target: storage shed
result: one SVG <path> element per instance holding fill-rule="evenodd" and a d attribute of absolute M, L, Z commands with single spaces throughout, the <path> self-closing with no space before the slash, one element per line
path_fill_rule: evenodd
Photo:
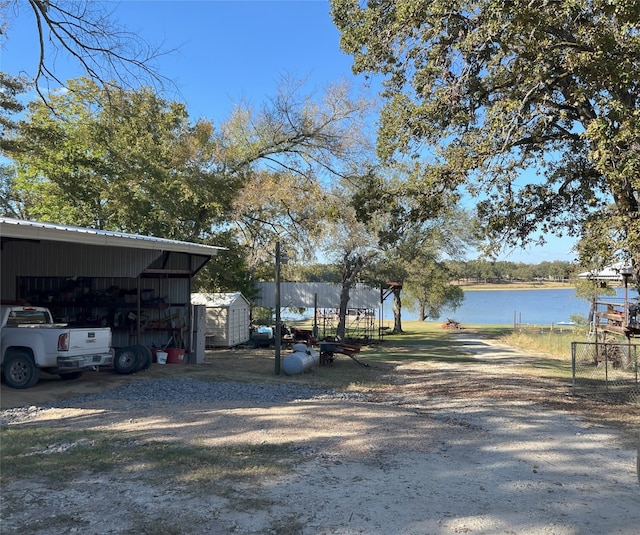
<path fill-rule="evenodd" d="M 206 320 L 205 343 L 207 347 L 233 347 L 247 342 L 250 338 L 250 302 L 239 292 L 231 293 L 200 293 L 192 294 L 192 305 L 206 305 Z"/>
<path fill-rule="evenodd" d="M 166 346 L 184 349 L 198 363 L 200 352 L 204 358 L 204 348 L 196 348 L 194 343 L 190 299 L 192 278 L 207 262 L 224 248 L 154 237 L 42 222 L 12 219 L 0 217 L 0 298 L 4 301 L 22 302 L 49 307 L 56 321 L 76 326 L 107 326 L 111 328 L 113 347 L 137 345 L 162 347 Z"/>

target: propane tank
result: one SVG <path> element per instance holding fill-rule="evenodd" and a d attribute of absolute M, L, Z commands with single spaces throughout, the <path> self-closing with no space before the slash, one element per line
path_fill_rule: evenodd
<path fill-rule="evenodd" d="M 293 375 L 300 374 L 319 364 L 319 353 L 312 348 L 307 348 L 307 346 L 303 344 L 296 344 L 296 346 L 302 345 L 305 349 L 303 352 L 294 346 L 294 352 L 283 359 L 282 364 L 282 369 L 286 375 Z"/>

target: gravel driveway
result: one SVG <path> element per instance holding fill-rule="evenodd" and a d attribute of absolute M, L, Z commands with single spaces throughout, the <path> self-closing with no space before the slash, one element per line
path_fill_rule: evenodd
<path fill-rule="evenodd" d="M 634 427 L 640 420 L 638 407 L 624 407 L 627 429 L 608 425 L 601 415 L 613 409 L 572 397 L 563 382 L 523 377 L 518 371 L 527 357 L 509 347 L 487 343 L 464 331 L 454 334 L 473 360 L 398 364 L 392 371 L 391 384 L 384 392 L 349 394 L 323 391 L 292 384 L 275 388 L 249 384 L 200 382 L 196 379 L 133 381 L 105 393 L 91 393 L 66 400 L 1 411 L 5 430 L 14 426 L 52 426 L 133 431 L 149 440 L 168 440 L 213 445 L 291 445 L 289 454 L 296 461 L 285 475 L 233 482 L 224 491 L 201 493 L 187 486 L 147 482 L 131 471 L 79 474 L 68 483 L 58 484 L 39 478 L 16 481 L 2 488 L 2 534 L 39 534 L 96 533 L 282 534 L 313 535 L 327 534 L 414 535 L 466 533 L 483 534 L 636 534 L 640 532 L 640 487 L 636 470 Z M 351 360 L 337 360 L 335 366 L 355 366 Z"/>

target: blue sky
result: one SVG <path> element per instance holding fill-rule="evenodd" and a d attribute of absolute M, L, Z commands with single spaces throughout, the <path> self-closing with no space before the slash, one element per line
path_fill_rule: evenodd
<path fill-rule="evenodd" d="M 234 102 L 246 99 L 257 106 L 273 95 L 282 76 L 308 80 L 307 86 L 320 88 L 344 78 L 355 79 L 351 72 L 351 58 L 339 50 L 339 34 L 329 17 L 329 2 L 325 0 L 245 1 L 126 0 L 104 3 L 115 19 L 149 43 L 173 51 L 157 60 L 157 71 L 175 82 L 179 93 L 172 93 L 170 97 L 186 101 L 191 118 L 207 117 L 219 123 L 227 117 Z M 32 75 L 36 67 L 37 52 L 36 29 L 28 7 L 23 5 L 17 18 L 11 21 L 0 61 L 2 70 L 13 73 L 23 70 Z M 65 57 L 56 60 L 56 68 L 68 78 L 85 74 Z"/>
<path fill-rule="evenodd" d="M 364 86 L 364 77 L 355 78 L 351 72 L 351 58 L 339 49 L 339 33 L 330 19 L 328 0 L 187 1 L 167 0 L 129 0 L 105 3 L 115 19 L 149 43 L 160 45 L 166 50 L 176 50 L 156 61 L 158 70 L 177 84 L 177 91 L 167 96 L 186 102 L 192 119 L 207 117 L 218 124 L 227 118 L 235 102 L 245 101 L 258 107 L 274 94 L 281 78 L 306 79 L 305 88 L 321 90 L 328 84 L 349 78 L 356 87 Z M 37 57 L 36 27 L 25 0 L 19 0 L 20 17 L 11 18 L 6 40 L 0 52 L 0 70 L 14 74 L 23 71 L 31 75 L 35 72 Z M 543 248 L 514 252 L 502 259 L 532 263 L 556 260 L 572 261 L 574 256 L 570 251 L 574 241 L 549 237 L 549 244 Z M 55 65 L 59 76 L 64 79 L 84 74 L 65 57 L 57 57 Z"/>

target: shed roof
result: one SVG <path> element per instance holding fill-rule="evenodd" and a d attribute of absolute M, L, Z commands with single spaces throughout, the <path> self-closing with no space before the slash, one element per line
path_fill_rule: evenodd
<path fill-rule="evenodd" d="M 221 308 L 228 307 L 239 301 L 243 302 L 247 307 L 250 303 L 243 295 L 241 292 L 232 292 L 228 293 L 191 293 L 191 303 L 195 305 L 205 305 L 209 307 L 219 307 Z"/>
<path fill-rule="evenodd" d="M 131 234 L 58 224 L 0 217 L 0 235 L 3 239 L 8 238 L 35 240 L 46 240 L 66 242 L 80 242 L 86 245 L 113 246 L 176 252 L 208 256 L 216 256 L 220 250 L 224 250 L 226 248 L 135 234 Z"/>

